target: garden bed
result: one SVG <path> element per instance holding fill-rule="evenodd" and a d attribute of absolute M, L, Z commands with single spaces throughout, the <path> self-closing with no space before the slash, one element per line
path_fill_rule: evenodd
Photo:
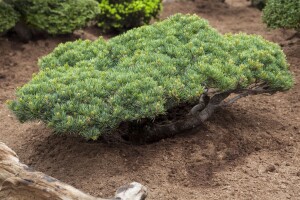
<path fill-rule="evenodd" d="M 37 62 L 38 58 L 49 53 L 60 43 L 81 37 L 94 39 L 101 33 L 95 28 L 87 28 L 80 34 L 69 36 L 36 39 L 27 43 L 23 43 L 15 38 L 0 38 L 0 140 L 4 142 L 16 152 L 24 163 L 36 169 L 61 180 L 95 196 L 112 196 L 116 188 L 126 183 L 137 181 L 148 187 L 149 191 L 148 199 L 178 199 L 182 200 L 199 199 L 298 199 L 300 192 L 300 158 L 299 154 L 300 142 L 300 71 L 299 67 L 300 59 L 300 38 L 287 39 L 295 32 L 284 30 L 268 30 L 261 20 L 261 12 L 257 9 L 249 7 L 250 3 L 245 0 L 226 0 L 227 4 L 202 0 L 195 1 L 166 3 L 161 17 L 165 18 L 178 12 L 185 13 L 195 13 L 207 19 L 214 28 L 223 33 L 230 32 L 243 32 L 261 35 L 265 38 L 281 45 L 286 55 L 295 79 L 295 86 L 290 91 L 269 96 L 263 95 L 248 97 L 241 100 L 227 109 L 221 109 L 202 127 L 196 130 L 188 132 L 151 144 L 138 146 L 119 142 L 112 139 L 101 140 L 94 142 L 88 142 L 80 138 L 52 135 L 50 129 L 40 122 L 20 124 L 6 106 L 4 101 L 15 98 L 15 89 L 30 80 L 33 73 L 38 72 Z"/>

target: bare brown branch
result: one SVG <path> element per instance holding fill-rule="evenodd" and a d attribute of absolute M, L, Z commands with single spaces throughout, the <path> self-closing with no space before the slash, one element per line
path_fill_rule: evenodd
<path fill-rule="evenodd" d="M 201 95 L 199 99 L 199 103 L 192 108 L 190 112 L 191 115 L 195 116 L 206 107 L 209 100 L 209 98 L 206 93 L 205 93 Z"/>

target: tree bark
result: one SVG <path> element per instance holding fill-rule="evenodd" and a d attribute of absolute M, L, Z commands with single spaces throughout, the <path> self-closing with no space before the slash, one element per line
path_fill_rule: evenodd
<path fill-rule="evenodd" d="M 24 22 L 19 22 L 15 25 L 14 30 L 18 36 L 23 42 L 27 42 L 32 39 L 33 34 L 32 33 L 32 32 Z"/>
<path fill-rule="evenodd" d="M 94 197 L 79 190 L 71 186 L 41 172 L 37 172 L 26 165 L 19 162 L 18 155 L 2 142 L 0 142 L 0 199 L 11 200 L 59 200 L 142 200 L 146 199 L 147 193 L 147 189 L 142 185 L 136 182 L 123 186 L 117 190 L 114 198 L 106 199 Z"/>
<path fill-rule="evenodd" d="M 254 95 L 266 93 L 273 94 L 277 91 L 270 89 L 263 84 L 258 84 L 258 85 L 249 89 L 241 89 L 231 90 L 224 92 L 214 94 L 211 98 L 206 99 L 205 95 L 200 97 L 199 103 L 192 108 L 189 114 L 186 115 L 184 119 L 176 121 L 172 123 L 164 124 L 148 124 L 137 130 L 134 130 L 123 137 L 132 142 L 139 144 L 150 143 L 158 141 L 165 138 L 171 137 L 175 135 L 202 125 L 219 107 L 231 105 L 239 99 L 245 97 L 249 95 Z M 230 99 L 226 102 L 224 100 L 232 93 L 239 94 L 235 97 Z"/>
<path fill-rule="evenodd" d="M 127 136 L 128 140 L 138 144 L 149 143 L 155 142 L 165 138 L 171 137 L 182 132 L 192 129 L 199 126 L 204 122 L 214 113 L 217 108 L 219 108 L 223 100 L 227 98 L 230 95 L 231 91 L 216 94 L 209 100 L 208 104 L 201 104 L 204 103 L 200 100 L 199 104 L 198 104 L 201 109 L 195 108 L 192 114 L 188 115 L 183 119 L 172 123 L 160 125 L 158 124 L 147 125 L 140 130 L 131 132 Z"/>

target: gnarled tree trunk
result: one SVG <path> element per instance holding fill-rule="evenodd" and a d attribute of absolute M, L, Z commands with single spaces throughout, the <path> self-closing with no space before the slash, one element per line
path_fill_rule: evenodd
<path fill-rule="evenodd" d="M 209 97 L 206 92 L 200 96 L 199 103 L 193 107 L 187 115 L 183 119 L 166 124 L 157 124 L 153 123 L 145 126 L 140 129 L 142 130 L 133 131 L 129 132 L 125 137 L 130 141 L 140 144 L 154 142 L 166 138 L 171 137 L 182 132 L 201 126 L 204 122 L 208 120 L 217 109 L 221 107 L 230 105 L 235 102 L 239 99 L 245 97 L 249 95 L 266 94 L 272 94 L 276 92 L 270 89 L 262 83 L 253 86 L 248 89 L 241 89 L 231 90 L 223 92 L 218 93 L 212 92 L 213 94 Z M 225 101 L 231 94 L 238 94 L 232 98 Z"/>
<path fill-rule="evenodd" d="M 98 198 L 84 193 L 81 191 L 71 186 L 41 172 L 37 172 L 28 167 L 27 165 L 20 163 L 18 157 L 14 151 L 12 150 L 2 142 L 0 142 L 0 199 L 11 200 L 59 200 L 109 200 L 109 199 Z M 147 189 L 139 183 L 133 182 L 133 183 L 123 186 L 117 190 L 115 197 L 110 199 L 111 200 L 142 200 L 146 199 L 147 193 Z"/>

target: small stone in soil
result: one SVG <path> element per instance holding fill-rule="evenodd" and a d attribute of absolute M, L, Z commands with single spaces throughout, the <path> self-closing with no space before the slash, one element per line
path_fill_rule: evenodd
<path fill-rule="evenodd" d="M 0 74 L 0 79 L 5 79 L 7 77 L 3 74 Z"/>
<path fill-rule="evenodd" d="M 268 167 L 267 165 L 265 172 L 274 172 L 276 169 L 274 165 L 269 165 Z"/>

